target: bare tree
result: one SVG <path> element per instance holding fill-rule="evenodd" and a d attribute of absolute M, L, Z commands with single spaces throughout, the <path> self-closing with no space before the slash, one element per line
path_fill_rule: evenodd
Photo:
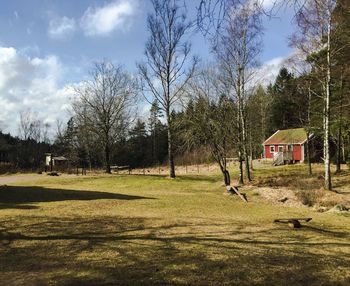
<path fill-rule="evenodd" d="M 33 134 L 33 125 L 35 120 L 36 122 L 36 114 L 31 111 L 30 109 L 25 109 L 27 110 L 22 110 L 20 113 L 20 121 L 18 127 L 18 132 L 21 139 L 26 140 L 31 139 Z"/>
<path fill-rule="evenodd" d="M 240 182 L 243 183 L 242 165 L 242 160 L 244 157 L 247 180 L 251 181 L 247 135 L 248 133 L 246 121 L 247 112 L 246 111 L 247 89 L 251 87 L 255 69 L 258 63 L 257 58 L 261 51 L 262 41 L 261 37 L 262 33 L 261 12 L 257 5 L 253 2 L 248 2 L 242 5 L 235 5 L 227 8 L 231 10 L 227 15 L 223 27 L 223 31 L 219 34 L 218 39 L 213 48 L 225 76 L 224 80 L 231 90 L 231 93 L 234 98 L 238 108 L 237 120 L 237 124 L 240 136 L 239 147 L 240 169 L 241 171 Z"/>
<path fill-rule="evenodd" d="M 215 161 L 219 166 L 222 173 L 225 185 L 230 185 L 231 181 L 228 169 L 227 158 L 231 157 L 232 152 L 235 143 L 239 141 L 236 135 L 238 133 L 233 123 L 235 115 L 237 112 L 234 107 L 233 101 L 228 98 L 225 86 L 221 83 L 219 70 L 215 66 L 209 65 L 203 67 L 199 70 L 198 75 L 190 81 L 186 87 L 186 93 L 191 104 L 188 104 L 182 122 L 186 128 L 183 128 L 182 136 L 188 148 L 204 146 L 208 149 Z"/>
<path fill-rule="evenodd" d="M 218 37 L 222 31 L 222 29 L 225 25 L 225 21 L 231 12 L 235 7 L 239 7 L 243 5 L 254 5 L 257 10 L 261 11 L 261 13 L 270 18 L 276 15 L 282 7 L 291 5 L 295 2 L 300 1 L 307 1 L 305 0 L 200 0 L 197 9 L 197 15 L 196 20 L 197 27 L 204 35 L 212 40 L 218 40 Z"/>
<path fill-rule="evenodd" d="M 22 110 L 20 113 L 20 121 L 18 127 L 18 132 L 21 139 L 26 140 L 32 139 L 33 140 L 37 142 L 42 142 L 49 143 L 50 140 L 49 135 L 50 124 L 46 123 L 45 124 L 42 120 L 38 118 L 38 114 L 35 112 L 31 111 L 31 109 L 25 109 L 27 110 Z"/>
<path fill-rule="evenodd" d="M 73 108 L 77 124 L 87 129 L 98 137 L 104 151 L 105 169 L 107 173 L 111 172 L 111 165 L 110 158 L 112 149 L 117 140 L 121 138 L 125 133 L 130 121 L 130 111 L 135 102 L 135 87 L 134 82 L 130 76 L 119 66 L 115 66 L 110 62 L 105 61 L 97 63 L 91 73 L 91 79 L 85 82 L 81 85 L 75 88 L 75 92 L 78 98 L 73 104 Z"/>
<path fill-rule="evenodd" d="M 333 46 L 333 42 L 331 38 L 332 32 L 334 28 L 332 14 L 336 4 L 336 0 L 308 0 L 298 7 L 296 17 L 296 22 L 299 29 L 291 38 L 291 44 L 305 55 L 305 59 L 311 64 L 313 69 L 316 71 L 317 79 L 322 87 L 321 94 L 317 95 L 323 98 L 323 149 L 324 171 L 324 187 L 328 190 L 332 189 L 330 166 L 330 149 L 329 147 L 330 133 L 331 83 L 332 79 L 331 69 L 332 65 L 332 58 L 336 51 Z M 296 0 L 296 5 L 299 3 Z"/>
<path fill-rule="evenodd" d="M 181 96 L 184 87 L 193 74 L 197 61 L 195 57 L 192 64 L 188 63 L 191 48 L 190 43 L 185 39 L 191 27 L 191 22 L 187 21 L 185 7 L 180 5 L 180 1 L 176 0 L 163 1 L 161 0 L 152 0 L 154 12 L 148 16 L 147 22 L 150 35 L 146 45 L 145 51 L 146 63 L 137 64 L 141 75 L 141 84 L 144 94 L 150 94 L 159 103 L 159 107 L 165 114 L 167 122 L 168 134 L 168 152 L 169 174 L 171 178 L 175 178 L 175 168 L 173 150 L 173 124 L 171 114 L 175 104 Z M 152 103 L 153 99 L 148 101 Z"/>

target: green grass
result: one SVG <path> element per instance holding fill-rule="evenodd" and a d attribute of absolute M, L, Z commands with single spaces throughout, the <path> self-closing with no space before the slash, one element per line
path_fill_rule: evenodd
<path fill-rule="evenodd" d="M 38 180 L 0 188 L 0 285 L 224 285 L 349 285 L 350 281 L 350 225 L 348 216 L 328 213 L 318 213 L 306 208 L 290 208 L 270 205 L 254 194 L 253 188 L 247 194 L 250 201 L 247 205 L 235 197 L 223 195 L 225 188 L 221 185 L 220 176 L 184 176 L 173 180 L 157 176 L 109 176 L 57 178 L 44 176 Z M 312 221 L 299 230 L 291 230 L 285 225 L 273 223 L 273 219 L 293 216 L 312 217 Z"/>

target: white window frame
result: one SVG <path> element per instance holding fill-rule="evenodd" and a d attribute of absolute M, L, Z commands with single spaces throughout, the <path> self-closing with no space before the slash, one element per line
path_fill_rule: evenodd
<path fill-rule="evenodd" d="M 270 147 L 270 153 L 274 153 L 275 151 L 275 147 L 276 146 L 272 145 Z"/>
<path fill-rule="evenodd" d="M 279 145 L 278 147 L 278 151 L 279 153 L 282 152 L 283 152 L 283 145 Z M 280 147 L 282 150 L 280 151 Z"/>

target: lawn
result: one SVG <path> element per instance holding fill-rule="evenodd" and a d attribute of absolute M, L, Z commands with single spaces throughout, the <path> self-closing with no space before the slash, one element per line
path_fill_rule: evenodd
<path fill-rule="evenodd" d="M 249 203 L 245 203 L 233 196 L 224 195 L 225 188 L 221 185 L 220 176 L 199 175 L 183 176 L 173 180 L 161 176 L 113 175 L 74 177 L 48 177 L 44 175 L 34 180 L 17 182 L 0 188 L 0 285 L 7 285 L 308 285 L 350 285 L 350 216 L 334 213 L 318 213 L 309 208 L 291 208 L 269 204 L 256 195 L 253 190 L 247 192 Z M 273 223 L 273 219 L 293 216 L 314 218 L 302 229 L 290 229 L 287 225 Z"/>

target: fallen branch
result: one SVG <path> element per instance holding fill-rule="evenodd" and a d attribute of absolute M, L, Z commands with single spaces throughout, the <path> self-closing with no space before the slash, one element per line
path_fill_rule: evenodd
<path fill-rule="evenodd" d="M 233 193 L 239 196 L 241 199 L 242 200 L 247 203 L 248 203 L 248 201 L 245 195 L 246 194 L 241 194 L 238 189 L 237 187 L 229 185 L 227 185 L 226 188 L 228 192 Z"/>

